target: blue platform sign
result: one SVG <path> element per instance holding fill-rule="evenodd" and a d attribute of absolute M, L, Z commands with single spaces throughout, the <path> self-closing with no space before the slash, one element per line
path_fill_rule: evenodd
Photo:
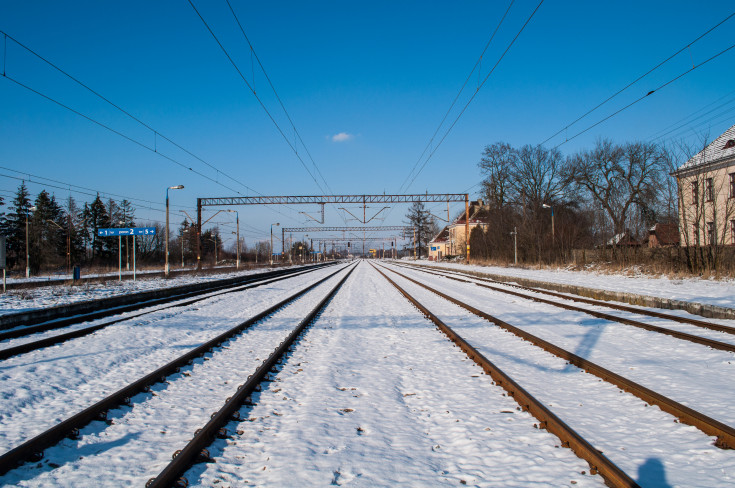
<path fill-rule="evenodd" d="M 138 236 L 136 235 L 152 236 L 156 234 L 156 227 L 141 227 L 139 228 L 110 228 L 98 229 L 98 236 Z"/>

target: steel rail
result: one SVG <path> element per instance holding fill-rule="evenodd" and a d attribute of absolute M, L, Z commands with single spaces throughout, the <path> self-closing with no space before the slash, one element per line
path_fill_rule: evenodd
<path fill-rule="evenodd" d="M 270 315 L 345 269 L 343 267 L 254 316 L 173 360 L 161 367 L 110 395 L 0 456 L 0 476 L 26 461 L 36 461 L 42 458 L 42 452 L 67 437 L 76 436 L 77 432 L 93 420 L 105 420 L 109 410 L 127 403 L 136 394 L 147 391 L 154 384 L 166 381 L 167 377 L 189 364 L 195 359 L 202 356 L 224 342 L 241 333 L 256 323 Z"/>
<path fill-rule="evenodd" d="M 428 274 L 432 274 L 456 281 L 472 284 L 498 292 L 503 293 L 573 311 L 584 313 L 595 317 L 604 319 L 667 335 L 683 340 L 703 345 L 717 349 L 735 353 L 735 345 L 691 334 L 649 324 L 635 320 L 574 306 L 521 293 L 463 279 L 418 268 L 411 267 L 410 269 L 417 269 Z"/>
<path fill-rule="evenodd" d="M 524 411 L 528 412 L 540 421 L 540 426 L 556 436 L 562 441 L 562 445 L 569 448 L 579 457 L 589 463 L 591 474 L 600 474 L 608 484 L 618 487 L 639 487 L 637 483 L 621 469 L 545 406 L 465 340 L 378 268 L 372 265 L 377 271 L 457 345 L 461 348 L 464 353 L 484 370 L 486 374 L 490 375 L 495 383 L 505 389 Z"/>
<path fill-rule="evenodd" d="M 538 288 L 529 287 L 517 284 L 507 283 L 482 277 L 450 270 L 442 269 L 443 272 L 454 274 L 482 281 L 499 284 L 506 286 L 548 295 L 573 301 L 595 305 L 649 316 L 659 318 L 665 319 L 731 334 L 735 334 L 735 328 L 731 327 L 688 317 L 682 317 L 664 313 L 617 304 L 611 303 L 605 301 L 567 295 Z M 419 265 L 409 265 L 418 269 L 424 268 Z"/>
<path fill-rule="evenodd" d="M 84 321 L 93 320 L 144 307 L 168 302 L 215 291 L 219 289 L 245 284 L 306 269 L 311 269 L 326 266 L 326 264 L 320 264 L 296 269 L 283 269 L 232 278 L 228 278 L 206 283 L 198 283 L 167 288 L 161 288 L 140 292 L 107 297 L 59 306 L 55 306 L 0 316 L 0 326 L 5 332 L 0 333 L 0 340 L 16 337 L 24 330 L 41 331 L 63 327 Z"/>
<path fill-rule="evenodd" d="M 27 336 L 33 334 L 66 327 L 80 323 L 95 320 L 109 316 L 186 299 L 190 297 L 216 292 L 225 289 L 232 289 L 254 283 L 261 283 L 272 278 L 282 276 L 294 276 L 309 270 L 319 269 L 323 264 L 306 269 L 302 268 L 297 269 L 281 270 L 249 276 L 236 281 L 227 280 L 210 283 L 208 287 L 198 289 L 156 298 L 149 298 L 130 304 L 105 308 L 105 303 L 112 297 L 108 297 L 97 300 L 99 305 L 94 312 L 76 314 L 71 317 L 62 316 L 62 318 L 50 318 L 41 323 L 24 327 L 20 325 L 13 329 L 0 333 L 0 341 Z"/>
<path fill-rule="evenodd" d="M 357 266 L 353 265 L 351 269 L 300 323 L 289 335 L 243 384 L 238 386 L 237 393 L 227 400 L 223 406 L 216 412 L 212 416 L 205 426 L 200 429 L 181 451 L 177 451 L 172 460 L 157 476 L 146 483 L 146 488 L 157 488 L 175 486 L 188 486 L 188 480 L 180 481 L 180 477 L 198 460 L 209 460 L 209 454 L 204 449 L 212 443 L 216 436 L 222 435 L 221 428 L 228 423 L 249 397 L 277 364 L 297 339 L 327 305 Z"/>
<path fill-rule="evenodd" d="M 11 347 L 0 349 L 0 360 L 3 360 L 64 342 L 88 335 L 114 324 L 134 319 L 147 314 L 158 312 L 171 308 L 175 308 L 187 306 L 197 302 L 205 300 L 225 294 L 243 291 L 305 274 L 320 268 L 311 268 L 307 270 L 300 270 L 274 278 L 270 278 L 246 285 L 229 285 L 232 289 L 216 292 L 226 286 L 221 286 L 214 289 L 214 294 L 196 298 L 152 310 L 145 311 L 131 316 L 116 319 L 92 326 L 79 329 Z M 182 296 L 166 300 L 168 301 L 181 300 Z M 139 309 L 150 305 L 143 304 Z"/>
<path fill-rule="evenodd" d="M 476 315 L 563 359 L 585 371 L 598 377 L 636 396 L 647 403 L 658 406 L 662 410 L 676 417 L 681 422 L 695 427 L 707 435 L 716 437 L 715 446 L 724 449 L 735 449 L 735 428 L 725 424 L 680 403 L 613 372 L 593 362 L 553 344 L 452 297 L 387 267 L 390 271 Z"/>

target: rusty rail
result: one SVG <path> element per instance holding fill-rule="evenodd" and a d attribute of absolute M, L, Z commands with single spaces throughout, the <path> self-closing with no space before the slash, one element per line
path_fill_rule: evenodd
<path fill-rule="evenodd" d="M 447 278 L 456 281 L 473 284 L 477 286 L 490 289 L 494 291 L 507 294 L 573 311 L 581 312 L 596 317 L 671 336 L 683 340 L 703 345 L 717 349 L 735 353 L 735 345 L 724 342 L 649 324 L 635 320 L 570 305 L 538 297 L 475 282 L 435 272 L 412 267 L 409 269 L 418 269 L 423 272 Z M 686 322 L 682 320 L 677 320 L 679 317 L 662 314 L 656 312 L 640 311 L 631 307 L 618 306 L 611 304 L 603 304 L 589 299 L 578 299 L 584 302 L 602 306 L 665 318 L 673 321 Z M 730 327 L 698 321 L 713 326 L 707 328 L 719 330 L 714 326 L 735 331 Z M 553 295 L 566 299 L 574 300 L 573 298 L 558 294 Z M 535 292 L 544 293 L 548 292 L 532 289 L 528 289 Z M 691 321 L 696 319 L 686 319 L 687 323 Z M 519 286 L 517 285 L 510 285 L 502 284 L 508 286 Z"/>
<path fill-rule="evenodd" d="M 227 400 L 223 406 L 216 412 L 212 416 L 205 426 L 200 429 L 181 451 L 177 451 L 172 460 L 157 477 L 150 480 L 146 484 L 146 488 L 158 488 L 174 486 L 188 486 L 188 481 L 179 479 L 197 460 L 209 460 L 209 453 L 204 450 L 219 435 L 222 428 L 242 406 L 268 374 L 277 364 L 300 335 L 314 320 L 338 291 L 357 265 L 353 265 L 350 270 L 335 286 L 299 324 L 279 346 L 257 369 L 253 374 L 249 376 L 246 382 L 238 386 L 237 393 Z"/>
<path fill-rule="evenodd" d="M 376 267 L 375 269 L 430 320 L 492 378 L 495 383 L 505 389 L 524 411 L 528 412 L 540 421 L 540 426 L 556 436 L 562 441 L 562 445 L 571 449 L 579 457 L 588 462 L 591 468 L 591 474 L 600 474 L 609 485 L 619 487 L 639 487 L 637 483 L 616 465 L 517 383 L 488 359 L 468 343 L 460 336 L 384 273 Z"/>
<path fill-rule="evenodd" d="M 735 449 L 735 428 L 727 425 L 628 379 L 592 362 L 510 324 L 441 292 L 389 268 L 385 268 L 392 272 L 470 312 L 561 358 L 591 374 L 624 390 L 678 418 L 680 422 L 693 426 L 708 435 L 716 437 L 715 446 L 725 449 Z"/>
<path fill-rule="evenodd" d="M 239 334 L 284 306 L 298 298 L 346 268 L 341 268 L 334 272 L 254 316 L 188 352 L 85 409 L 0 456 L 0 475 L 16 467 L 21 463 L 42 458 L 42 452 L 67 437 L 76 435 L 76 432 L 94 420 L 105 420 L 108 411 L 125 403 L 136 394 L 146 391 L 151 386 L 157 383 L 166 381 L 167 376 L 177 372 L 181 368 Z"/>
<path fill-rule="evenodd" d="M 152 303 L 148 302 L 129 306 L 122 310 L 115 309 L 113 313 L 122 313 L 126 311 L 149 307 L 174 301 L 177 303 L 153 310 L 146 311 L 130 316 L 116 319 L 92 326 L 26 343 L 17 346 L 0 349 L 0 360 L 6 359 L 76 338 L 85 336 L 111 325 L 169 308 L 187 306 L 197 302 L 228 293 L 238 292 L 294 277 L 317 269 L 319 268 L 311 268 L 307 270 L 296 270 L 286 274 L 282 273 L 275 278 L 263 278 L 249 281 L 256 283 L 245 285 L 218 285 L 207 291 L 200 291 L 193 294 L 197 295 L 212 293 L 225 288 L 225 291 L 181 302 L 186 296 L 178 296 L 163 298 Z M 75 322 L 69 323 L 65 320 L 63 325 L 58 325 L 54 322 L 50 324 L 41 324 L 17 331 L 11 331 L 4 333 L 0 333 L 0 340 L 8 339 L 4 336 L 14 333 L 26 331 L 28 335 L 71 325 Z M 76 323 L 93 319 L 86 316 L 78 318 Z M 107 311 L 102 311 L 103 317 L 111 314 Z M 23 334 L 15 334 L 10 337 L 23 337 Z"/>

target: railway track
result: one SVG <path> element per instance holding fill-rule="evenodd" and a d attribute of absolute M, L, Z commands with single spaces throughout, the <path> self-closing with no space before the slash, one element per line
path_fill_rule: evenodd
<path fill-rule="evenodd" d="M 693 425 L 706 434 L 716 438 L 715 445 L 728 450 L 735 446 L 735 429 L 638 384 L 600 366 L 511 325 L 390 268 L 382 266 L 381 267 L 477 316 L 482 318 L 585 371 L 632 394 L 674 416 L 676 421 Z M 609 458 L 598 457 L 599 452 L 559 419 L 550 415 L 551 411 L 542 405 L 518 384 L 495 366 L 474 347 L 448 326 L 417 299 L 379 270 L 392 284 L 428 318 L 433 322 L 473 360 L 479 365 L 516 400 L 521 408 L 530 412 L 540 421 L 540 425 L 559 437 L 564 445 L 571 448 L 605 478 L 607 482 L 613 486 L 637 486 L 631 478 L 609 462 Z"/>
<path fill-rule="evenodd" d="M 313 319 L 352 271 L 353 267 L 344 276 L 308 314 L 297 311 L 299 307 L 303 308 L 303 302 L 316 293 L 315 289 L 346 269 L 341 268 L 203 344 L 190 350 L 172 361 L 110 395 L 0 456 L 0 473 L 4 474 L 28 461 L 37 461 L 43 458 L 43 451 L 67 438 L 78 439 L 83 428 L 95 420 L 101 420 L 114 425 L 118 423 L 120 417 L 110 418 L 110 411 L 129 405 L 133 415 L 140 408 L 143 416 L 146 409 L 138 406 L 147 401 L 155 401 L 172 394 L 189 395 L 192 403 L 205 402 L 197 408 L 210 408 L 208 394 L 200 399 L 198 394 L 189 392 L 186 385 L 199 384 L 204 387 L 227 392 L 240 399 L 242 390 L 250 386 L 233 387 L 214 386 L 218 382 L 212 378 L 220 378 L 225 374 L 229 379 L 225 384 L 234 383 L 236 378 L 244 378 L 247 368 L 244 357 L 249 354 L 255 371 L 243 385 L 256 384 L 253 378 L 265 376 L 279 359 L 272 360 L 272 346 L 282 353 L 286 351 L 288 346 Z M 280 314 L 289 313 L 295 306 L 297 314 L 306 315 L 296 328 L 288 325 L 294 323 L 292 319 L 278 318 Z M 189 418 L 196 408 L 177 421 L 169 420 L 167 425 L 175 427 L 191 422 Z M 255 337 L 267 338 L 257 349 L 250 342 Z M 270 357 L 256 369 L 258 358 L 265 352 Z M 178 463 L 187 458 L 189 451 L 182 452 L 182 456 L 176 456 Z M 179 407 L 181 400 L 168 405 Z M 132 421 L 126 417 L 124 424 Z M 234 405 L 229 399 L 226 405 Z"/>
<path fill-rule="evenodd" d="M 552 433 L 561 439 L 564 446 L 570 448 L 575 454 L 589 463 L 592 474 L 600 474 L 610 486 L 623 487 L 635 487 L 639 486 L 633 479 L 562 420 L 503 371 L 494 364 L 417 300 L 384 273 L 376 268 L 381 275 L 387 280 L 408 300 L 430 320 L 472 360 L 482 368 L 485 373 L 491 376 L 496 384 L 506 390 L 510 396 L 514 398 L 520 407 L 538 419 L 541 427 Z"/>
<path fill-rule="evenodd" d="M 579 297 L 575 297 L 544 290 L 498 282 L 484 278 L 472 277 L 460 273 L 438 272 L 415 266 L 397 265 L 405 268 L 410 269 L 460 282 L 472 284 L 486 289 L 553 306 L 567 310 L 585 313 L 592 316 L 658 333 L 721 350 L 735 353 L 735 344 L 655 325 L 650 324 L 631 318 L 611 314 L 572 305 L 555 300 L 550 300 L 526 293 L 517 292 L 503 287 L 519 288 L 533 293 L 551 296 L 564 300 L 584 303 L 639 315 L 653 317 L 679 323 L 693 325 L 697 327 L 728 334 L 735 334 L 735 328 L 701 320 L 632 307 L 596 300 Z M 487 285 L 487 282 L 502 286 Z"/>
<path fill-rule="evenodd" d="M 122 306 L 108 307 L 109 302 L 115 303 L 117 297 L 107 298 L 93 301 L 97 305 L 93 311 L 68 317 L 68 310 L 63 310 L 58 317 L 35 325 L 22 326 L 0 333 L 0 342 L 6 341 L 6 347 L 0 349 L 0 360 L 6 359 L 93 333 L 108 326 L 148 314 L 176 307 L 185 307 L 203 300 L 230 293 L 238 292 L 283 280 L 319 269 L 324 266 L 317 266 L 303 269 L 280 270 L 273 272 L 247 277 L 236 281 L 228 280 L 224 283 L 213 283 L 209 286 L 177 294 L 168 293 L 164 297 L 150 299 L 149 291 L 145 293 L 142 300 Z M 46 332 L 100 319 L 101 318 L 135 312 L 142 309 L 146 310 L 90 326 L 77 329 L 70 332 L 46 337 L 36 340 L 16 344 L 8 343 L 12 340 Z M 89 309 L 89 302 L 85 302 L 84 307 Z"/>
<path fill-rule="evenodd" d="M 407 280 L 480 317 L 549 352 L 592 374 L 621 388 L 675 416 L 683 422 L 698 428 L 707 434 L 717 437 L 716 446 L 729 449 L 735 448 L 735 428 L 731 427 L 640 385 L 573 353 L 555 345 L 476 308 L 405 275 L 398 273 L 394 270 L 389 270 Z"/>

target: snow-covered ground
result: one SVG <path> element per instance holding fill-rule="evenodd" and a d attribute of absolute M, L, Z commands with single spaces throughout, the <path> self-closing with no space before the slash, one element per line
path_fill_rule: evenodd
<path fill-rule="evenodd" d="M 9 313 L 48 307 L 76 302 L 156 289 L 180 286 L 203 281 L 212 281 L 264 272 L 268 269 L 253 269 L 235 272 L 195 275 L 186 275 L 178 276 L 167 279 L 160 277 L 153 278 L 147 277 L 133 281 L 115 281 L 116 275 L 108 281 L 101 283 L 86 283 L 78 285 L 59 285 L 28 289 L 10 290 L 0 296 L 0 315 Z"/>
<path fill-rule="evenodd" d="M 632 276 L 620 274 L 612 274 L 584 271 L 573 271 L 561 269 L 544 269 L 467 265 L 458 263 L 434 262 L 421 260 L 417 264 L 441 267 L 462 271 L 470 271 L 575 285 L 598 289 L 632 293 L 665 298 L 711 304 L 735 309 L 735 280 L 720 280 L 695 278 L 673 279 L 643 275 Z"/>
<path fill-rule="evenodd" d="M 195 465 L 185 476 L 193 486 L 519 486 L 604 486 L 601 477 L 589 475 L 589 466 L 547 432 L 533 427 L 538 422 L 515 403 L 367 263 L 362 262 L 260 393 L 254 396 L 255 405 L 240 409 L 246 421 L 229 423 L 229 438 L 215 441 L 209 450 L 217 463 Z M 271 284 L 198 302 L 194 307 L 164 310 L 110 326 L 91 335 L 0 362 L 0 453 L 12 447 L 322 277 L 339 269 L 331 267 Z M 715 448 L 711 437 L 638 399 L 389 272 L 392 277 L 643 486 L 666 487 L 714 487 L 735 485 L 735 452 Z M 140 486 L 163 469 L 174 451 L 181 448 L 299 321 L 346 272 L 345 268 L 327 282 L 163 383 L 133 398 L 133 405 L 110 412 L 111 426 L 96 421 L 82 430 L 80 440 L 66 440 L 46 451 L 44 460 L 12 471 L 0 478 L 2 486 Z M 487 312 L 732 426 L 735 422 L 735 355 L 646 331 L 412 270 L 388 265 Z"/>

